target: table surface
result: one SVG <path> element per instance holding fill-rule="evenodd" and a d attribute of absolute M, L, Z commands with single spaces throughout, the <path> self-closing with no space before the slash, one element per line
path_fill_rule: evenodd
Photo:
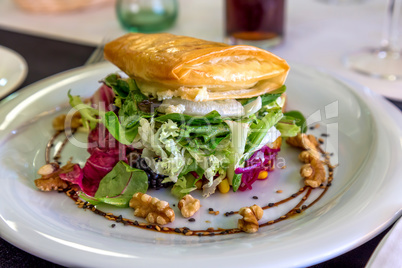
<path fill-rule="evenodd" d="M 54 74 L 83 65 L 95 48 L 94 44 L 86 44 L 69 40 L 60 41 L 53 38 L 40 37 L 36 34 L 32 35 L 9 29 L 10 30 L 0 30 L 0 45 L 8 47 L 21 54 L 27 61 L 29 70 L 27 78 L 20 87 L 21 88 Z M 348 267 L 364 267 L 373 252 L 383 236 L 389 231 L 389 228 L 384 232 L 357 248 L 340 256 L 322 263 L 318 264 L 312 267 L 337 267 L 341 266 Z M 0 267 L 60 267 L 59 265 L 51 263 L 27 253 L 17 248 L 0 238 Z M 286 47 L 282 46 L 276 50 L 283 54 L 293 54 L 286 52 Z M 395 105 L 402 110 L 402 103 L 394 100 L 389 100 Z"/>

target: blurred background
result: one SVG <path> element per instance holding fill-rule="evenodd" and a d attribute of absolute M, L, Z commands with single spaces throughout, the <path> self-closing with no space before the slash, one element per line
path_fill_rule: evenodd
<path fill-rule="evenodd" d="M 402 101 L 402 81 L 387 81 L 362 75 L 348 69 L 342 61 L 344 56 L 364 47 L 378 47 L 382 38 L 387 7 L 387 1 L 381 0 L 304 0 L 302 1 L 285 1 L 284 18 L 284 29 L 283 40 L 279 45 L 269 48 L 272 52 L 284 58 L 290 63 L 301 63 L 321 68 L 362 84 L 383 95 L 394 100 Z M 40 0 L 36 1 L 22 0 L 1 0 L 0 5 L 0 29 L 95 47 L 101 44 L 108 37 L 124 34 L 126 30 L 120 25 L 117 16 L 115 0 L 70 1 L 66 0 Z M 161 31 L 216 41 L 225 41 L 225 0 L 177 0 L 177 17 L 172 26 Z M 0 34 L 0 45 L 5 42 Z M 35 46 L 31 49 L 40 49 Z"/>

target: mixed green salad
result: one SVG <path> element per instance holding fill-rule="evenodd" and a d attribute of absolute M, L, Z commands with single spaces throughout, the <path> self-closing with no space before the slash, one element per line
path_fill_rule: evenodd
<path fill-rule="evenodd" d="M 251 189 L 261 170 L 270 171 L 273 167 L 276 156 L 280 149 L 272 146 L 279 137 L 295 136 L 299 132 L 305 132 L 305 120 L 302 114 L 296 111 L 283 113 L 285 85 L 267 94 L 247 99 L 195 103 L 179 99 L 169 100 L 160 100 L 144 95 L 138 87 L 135 80 L 130 78 L 123 78 L 118 74 L 110 74 L 102 81 L 102 85 L 89 101 L 85 101 L 79 96 L 74 96 L 69 93 L 70 105 L 80 112 L 84 127 L 90 130 L 88 137 L 88 151 L 90 155 L 84 167 L 75 164 L 73 172 L 62 174 L 61 178 L 79 185 L 82 192 L 80 196 L 94 204 L 102 202 L 123 207 L 127 206 L 133 194 L 137 192 L 146 192 L 148 188 L 171 187 L 171 193 L 179 198 L 195 190 L 197 181 L 202 181 L 203 196 L 207 197 L 215 192 L 216 188 L 226 178 L 234 191 Z"/>

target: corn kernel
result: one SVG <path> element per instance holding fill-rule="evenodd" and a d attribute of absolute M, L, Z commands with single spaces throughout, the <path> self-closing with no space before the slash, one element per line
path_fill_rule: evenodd
<path fill-rule="evenodd" d="M 230 189 L 230 186 L 228 180 L 225 178 L 218 186 L 219 191 L 222 193 L 228 193 Z"/>
<path fill-rule="evenodd" d="M 195 184 L 196 187 L 199 191 L 202 187 L 202 180 L 198 180 Z"/>
<path fill-rule="evenodd" d="M 262 179 L 260 180 L 265 179 L 268 177 L 268 171 L 263 171 L 265 170 L 261 171 L 260 170 L 258 177 L 258 179 Z"/>

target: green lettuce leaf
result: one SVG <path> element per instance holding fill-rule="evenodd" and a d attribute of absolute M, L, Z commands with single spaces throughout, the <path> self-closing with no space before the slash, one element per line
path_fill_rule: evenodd
<path fill-rule="evenodd" d="M 223 121 L 220 115 L 217 111 L 213 111 L 203 116 L 191 116 L 182 114 L 174 113 L 168 114 L 155 118 L 155 121 L 158 122 L 163 123 L 169 120 L 171 120 L 174 122 L 192 126 L 204 126 L 210 124 L 219 124 L 223 122 Z"/>
<path fill-rule="evenodd" d="M 200 179 L 201 178 L 202 178 L 204 171 L 203 169 L 199 167 L 196 161 L 189 156 L 188 160 L 189 159 L 193 160 L 192 161 L 191 163 L 187 163 L 187 164 L 181 172 L 179 176 L 180 177 L 185 175 L 189 173 L 189 172 L 193 172 L 193 171 L 197 173 Z"/>
<path fill-rule="evenodd" d="M 138 87 L 136 84 L 135 80 L 130 78 L 125 79 L 121 78 L 118 74 L 109 74 L 104 80 L 105 84 L 110 87 L 112 88 L 116 95 L 122 99 L 126 99 L 131 91 L 137 90 L 139 91 Z"/>
<path fill-rule="evenodd" d="M 120 160 L 115 166 L 101 181 L 98 189 L 95 194 L 94 199 L 104 203 L 109 204 L 120 207 L 128 207 L 130 201 L 132 197 L 135 193 L 139 192 L 146 193 L 148 186 L 148 178 L 145 172 L 139 169 L 133 168 L 124 162 Z"/>
<path fill-rule="evenodd" d="M 286 86 L 284 85 L 279 88 L 273 91 L 260 96 L 261 97 L 262 105 L 263 106 L 267 105 L 272 102 L 274 101 L 283 94 L 286 90 Z M 239 99 L 238 101 L 244 106 L 249 103 L 257 99 L 257 97 L 251 97 L 253 98 L 243 99 Z"/>
<path fill-rule="evenodd" d="M 117 116 L 114 112 L 110 111 L 101 115 L 101 121 L 105 126 L 113 137 L 121 143 L 126 145 L 130 145 L 133 141 L 137 135 L 138 131 L 138 121 L 142 118 L 139 116 L 132 116 L 132 120 L 136 123 L 134 124 L 129 128 L 125 128 L 121 125 Z"/>
<path fill-rule="evenodd" d="M 238 122 L 229 120 L 226 120 L 225 123 L 230 127 L 231 131 L 231 150 L 232 148 L 231 161 L 227 171 L 227 175 L 229 182 L 233 186 L 233 190 L 236 191 L 238 187 L 237 182 L 235 183 L 237 187 L 236 189 L 233 181 L 238 179 L 234 171 L 236 167 L 238 162 L 241 158 L 244 153 L 245 147 L 247 140 L 248 133 L 250 129 L 250 125 L 247 123 Z"/>
<path fill-rule="evenodd" d="M 90 129 L 94 129 L 101 120 L 97 117 L 102 114 L 102 112 L 98 110 L 93 108 L 89 105 L 83 103 L 80 97 L 81 96 L 72 96 L 69 89 L 68 93 L 69 101 L 70 105 L 78 111 L 80 112 L 82 118 L 83 126 L 85 127 L 89 127 Z"/>
<path fill-rule="evenodd" d="M 271 127 L 275 126 L 283 116 L 282 112 L 276 109 L 269 112 L 256 124 L 251 124 L 250 129 L 250 131 L 247 139 L 247 143 L 245 147 L 245 151 L 246 153 L 253 152 L 261 143 Z"/>
<path fill-rule="evenodd" d="M 183 197 L 191 192 L 191 191 L 196 190 L 196 188 L 195 184 L 198 180 L 192 174 L 188 174 L 185 176 L 180 177 L 174 185 L 171 190 L 171 193 L 179 199 L 183 198 Z"/>
<path fill-rule="evenodd" d="M 72 96 L 69 92 L 70 105 L 80 112 L 84 126 L 88 126 L 92 129 L 94 129 L 98 123 L 103 123 L 113 137 L 121 143 L 126 145 L 130 145 L 132 143 L 138 132 L 138 125 L 133 124 L 133 126 L 128 129 L 122 127 L 116 114 L 112 111 L 106 112 L 95 109 L 88 105 L 84 104 L 79 96 Z M 140 118 L 134 118 L 131 120 L 135 120 L 138 122 Z"/>
<path fill-rule="evenodd" d="M 294 122 L 296 125 L 300 127 L 300 131 L 303 133 L 305 133 L 307 131 L 307 127 L 306 120 L 304 116 L 301 112 L 295 110 L 293 111 L 289 111 L 284 113 L 285 117 L 288 119 L 294 120 Z"/>
<path fill-rule="evenodd" d="M 127 82 L 131 91 L 127 95 L 127 97 L 121 105 L 118 116 L 112 111 L 105 112 L 95 109 L 89 105 L 83 103 L 79 96 L 72 96 L 69 91 L 68 95 L 70 100 L 70 105 L 80 112 L 85 126 L 89 126 L 93 130 L 98 123 L 103 123 L 113 137 L 121 143 L 126 145 L 130 145 L 136 137 L 138 132 L 139 120 L 143 117 L 150 117 L 150 115 L 144 113 L 138 109 L 138 103 L 142 101 L 146 98 L 135 85 L 135 81 L 131 79 Z M 109 75 L 106 80 L 113 84 L 113 79 L 117 79 L 115 75 Z"/>
<path fill-rule="evenodd" d="M 300 131 L 300 127 L 296 125 L 292 124 L 288 124 L 279 122 L 274 126 L 281 132 L 281 136 L 284 137 L 292 137 L 297 135 Z"/>
<path fill-rule="evenodd" d="M 226 136 L 230 134 L 230 129 L 227 124 L 220 124 L 216 125 L 210 125 L 194 126 L 182 125 L 178 128 L 180 128 L 180 138 L 201 137 L 206 143 L 210 140 L 215 137 L 222 136 Z"/>
<path fill-rule="evenodd" d="M 234 174 L 233 178 L 232 179 L 232 188 L 235 193 L 238 189 L 241 183 L 242 175 L 243 174 Z"/>

